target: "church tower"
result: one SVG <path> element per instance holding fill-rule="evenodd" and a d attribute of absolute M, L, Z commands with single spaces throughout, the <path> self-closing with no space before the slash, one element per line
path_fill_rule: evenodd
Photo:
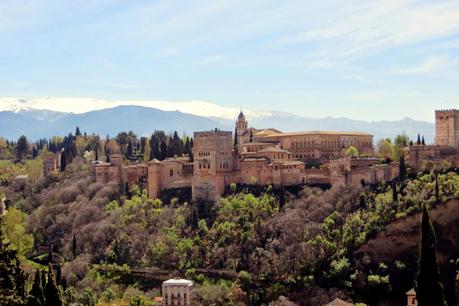
<path fill-rule="evenodd" d="M 249 137 L 248 132 L 248 122 L 245 117 L 241 109 L 241 111 L 238 116 L 236 123 L 236 129 L 238 144 L 243 144 L 247 142 Z"/>

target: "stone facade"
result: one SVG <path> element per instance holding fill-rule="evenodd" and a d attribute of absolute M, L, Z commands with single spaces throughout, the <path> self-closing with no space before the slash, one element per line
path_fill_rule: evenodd
<path fill-rule="evenodd" d="M 437 110 L 435 113 L 435 144 L 431 145 L 413 145 L 408 148 L 405 153 L 409 166 L 416 170 L 432 167 L 439 168 L 444 167 L 445 163 L 453 167 L 459 167 L 459 110 Z"/>
<path fill-rule="evenodd" d="M 46 177 L 54 173 L 57 173 L 60 169 L 61 159 L 61 155 L 60 151 L 55 153 L 51 153 L 44 157 L 43 164 L 43 175 Z"/>
<path fill-rule="evenodd" d="M 245 184 L 272 185 L 276 187 L 306 184 L 348 184 L 359 185 L 362 180 L 371 184 L 391 180 L 398 176 L 398 163 L 380 164 L 376 158 L 372 158 L 373 152 L 373 135 L 364 133 L 313 132 L 283 133 L 274 129 L 260 130 L 248 127 L 248 122 L 241 111 L 236 122 L 237 145 L 233 146 L 233 132 L 215 130 L 194 133 L 193 161 L 186 157 L 169 158 L 162 161 L 153 160 L 146 164 L 125 165 L 120 155 L 110 157 L 110 163 L 98 162 L 94 165 L 96 181 L 101 183 L 115 182 L 128 189 L 134 184 L 139 185 L 147 190 L 150 197 L 158 197 L 163 189 L 191 188 L 193 200 L 216 201 L 222 194 L 227 186 L 232 183 Z M 362 155 L 369 155 L 362 158 L 350 158 L 345 156 L 345 149 L 351 145 L 356 147 Z M 322 164 L 321 169 L 307 166 L 311 159 Z"/>
<path fill-rule="evenodd" d="M 174 279 L 170 279 L 162 283 L 162 306 L 172 306 L 176 305 L 189 306 L 190 304 L 190 293 L 194 282 L 184 279 L 176 278 Z"/>
<path fill-rule="evenodd" d="M 435 143 L 440 146 L 448 146 L 459 150 L 459 110 L 455 109 L 450 110 L 439 110 L 435 111 L 436 128 L 435 133 Z"/>

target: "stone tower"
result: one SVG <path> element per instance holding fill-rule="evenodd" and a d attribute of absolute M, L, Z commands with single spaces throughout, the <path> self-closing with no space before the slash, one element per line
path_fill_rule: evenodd
<path fill-rule="evenodd" d="M 449 146 L 459 149 L 459 110 L 455 109 L 449 110 L 439 110 L 435 111 L 436 127 L 435 141 L 436 145 Z"/>
<path fill-rule="evenodd" d="M 233 169 L 233 153 L 232 132 L 228 131 L 219 131 L 194 132 L 194 144 L 193 153 L 194 163 L 193 167 L 194 175 L 192 182 L 192 194 L 194 200 L 216 201 L 220 197 L 224 190 L 225 186 L 231 182 L 231 176 Z"/>
<path fill-rule="evenodd" d="M 241 109 L 241 111 L 238 116 L 236 123 L 236 130 L 238 142 L 238 144 L 243 144 L 247 142 L 249 137 L 248 132 L 248 122 L 245 117 Z"/>

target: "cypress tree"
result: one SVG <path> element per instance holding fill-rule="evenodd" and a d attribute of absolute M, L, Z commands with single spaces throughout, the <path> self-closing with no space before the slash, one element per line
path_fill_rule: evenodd
<path fill-rule="evenodd" d="M 30 290 L 29 295 L 37 299 L 40 303 L 42 306 L 44 303 L 44 299 L 43 290 L 41 282 L 40 274 L 40 270 L 37 269 L 35 275 L 34 280 L 31 291 Z"/>
<path fill-rule="evenodd" d="M 252 130 L 250 130 L 249 141 L 250 142 L 252 142 L 253 135 Z"/>
<path fill-rule="evenodd" d="M 399 179 L 402 181 L 404 181 L 406 177 L 407 171 L 406 169 L 405 158 L 403 154 L 400 156 L 399 167 Z"/>
<path fill-rule="evenodd" d="M 131 140 L 129 140 L 127 148 L 127 152 L 126 153 L 127 157 L 131 157 L 133 153 L 133 148 Z"/>
<path fill-rule="evenodd" d="M 77 256 L 77 243 L 76 238 L 74 233 L 72 243 L 72 254 L 74 258 Z"/>
<path fill-rule="evenodd" d="M 45 287 L 44 293 L 46 305 L 58 306 L 62 306 L 62 302 L 60 299 L 59 292 L 54 279 L 54 275 L 51 263 L 49 266 L 48 275 L 48 280 Z"/>
<path fill-rule="evenodd" d="M 421 144 L 424 145 L 425 145 L 425 140 L 423 135 L 422 138 Z"/>
<path fill-rule="evenodd" d="M 439 274 L 436 256 L 436 241 L 434 229 L 430 219 L 427 207 L 424 205 L 422 209 L 421 241 L 420 254 L 418 265 L 418 272 L 415 284 L 416 295 L 419 306 L 447 306 L 444 298 L 443 287 L 439 280 Z"/>
<path fill-rule="evenodd" d="M 66 157 L 67 155 L 65 150 L 61 153 L 61 157 L 60 170 L 61 172 L 65 171 L 67 164 L 67 157 Z"/>
<path fill-rule="evenodd" d="M 81 136 L 81 133 L 79 127 L 78 126 L 76 127 L 75 136 Z"/>
<path fill-rule="evenodd" d="M 160 149 L 160 153 L 159 158 L 160 160 L 164 160 L 167 156 L 168 152 L 168 148 L 167 144 L 164 139 L 162 142 L 161 140 Z"/>
<path fill-rule="evenodd" d="M 419 135 L 418 133 L 417 140 L 417 145 L 420 145 L 421 143 L 420 133 Z"/>

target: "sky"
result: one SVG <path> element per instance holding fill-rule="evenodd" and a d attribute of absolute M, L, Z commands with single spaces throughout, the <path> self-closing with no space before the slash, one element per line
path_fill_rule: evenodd
<path fill-rule="evenodd" d="M 285 111 L 309 117 L 344 117 L 366 120 L 395 120 L 407 117 L 433 122 L 435 109 L 459 108 L 459 1 L 418 1 L 396 0 L 381 1 L 303 0 L 263 1 L 231 0 L 173 1 L 131 0 L 0 0 L 0 97 L 89 97 L 108 100 L 156 100 L 176 102 L 199 100 L 229 107 Z"/>

